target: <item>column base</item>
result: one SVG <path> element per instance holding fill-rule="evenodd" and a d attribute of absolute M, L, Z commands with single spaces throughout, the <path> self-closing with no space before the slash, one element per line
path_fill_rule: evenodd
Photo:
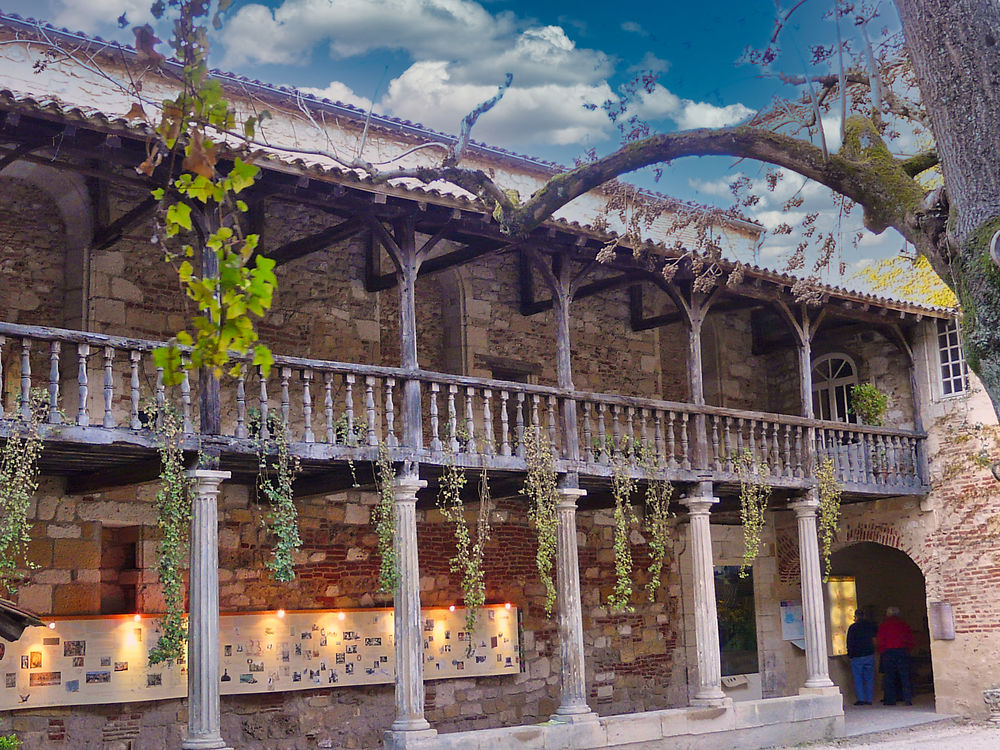
<path fill-rule="evenodd" d="M 571 724 L 593 722 L 598 721 L 599 717 L 596 713 L 592 711 L 587 704 L 582 706 L 571 706 L 558 708 L 555 714 L 550 717 L 550 721 Z"/>
<path fill-rule="evenodd" d="M 225 741 L 220 738 L 190 738 L 182 741 L 181 746 L 182 750 L 234 750 Z"/>
<path fill-rule="evenodd" d="M 436 737 L 438 732 L 427 724 L 427 728 L 419 729 L 391 729 L 383 734 L 383 747 L 387 750 L 404 750 L 411 749 L 416 750 L 423 746 L 426 742 Z"/>
<path fill-rule="evenodd" d="M 840 688 L 831 682 L 829 685 L 813 686 L 807 685 L 799 689 L 799 695 L 840 695 Z"/>
<path fill-rule="evenodd" d="M 697 696 L 689 701 L 692 707 L 704 708 L 708 707 L 730 709 L 733 704 L 733 699 L 723 694 L 719 696 Z"/>

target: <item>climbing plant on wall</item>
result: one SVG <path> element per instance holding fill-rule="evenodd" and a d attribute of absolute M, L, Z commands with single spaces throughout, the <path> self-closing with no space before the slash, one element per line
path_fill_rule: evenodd
<path fill-rule="evenodd" d="M 829 577 L 831 566 L 831 552 L 834 539 L 839 528 L 840 512 L 840 505 L 842 489 L 837 480 L 834 463 L 829 457 L 820 462 L 816 472 L 817 489 L 820 503 L 818 514 L 818 532 L 824 566 L 824 579 Z"/>
<path fill-rule="evenodd" d="M 557 478 L 552 450 L 548 440 L 534 431 L 526 431 L 524 442 L 527 471 L 524 485 L 521 492 L 529 498 L 528 519 L 535 529 L 537 538 L 536 567 L 546 592 L 545 605 L 546 616 L 551 616 L 556 602 L 556 591 L 553 573 L 556 550 L 557 518 L 556 512 L 557 494 Z"/>
<path fill-rule="evenodd" d="M 612 444 L 608 450 L 612 455 L 612 494 L 615 502 L 613 514 L 614 522 L 614 544 L 615 584 L 605 603 L 611 610 L 629 612 L 634 611 L 630 603 L 633 590 L 632 576 L 633 572 L 633 561 L 631 549 L 630 531 L 638 522 L 631 500 L 636 488 L 637 482 L 632 473 L 632 463 L 635 451 L 635 444 L 630 440 L 622 439 L 616 450 Z"/>
<path fill-rule="evenodd" d="M 297 510 L 294 502 L 293 483 L 300 467 L 300 460 L 291 454 L 287 426 L 281 420 L 272 419 L 269 428 L 270 440 L 257 439 L 257 452 L 259 469 L 257 485 L 260 492 L 269 502 L 271 508 L 264 518 L 264 528 L 275 540 L 272 556 L 265 564 L 276 581 L 285 582 L 295 579 L 294 556 L 302 544 L 299 529 Z"/>
<path fill-rule="evenodd" d="M 25 567 L 34 567 L 26 557 L 31 525 L 28 516 L 31 499 L 37 487 L 38 461 L 42 448 L 40 428 L 49 407 L 49 394 L 40 388 L 30 392 L 27 405 L 21 407 L 18 421 L 14 423 L 6 442 L 0 452 L 0 592 L 9 597 L 15 593 L 22 576 L 20 571 Z M 14 402 L 21 402 L 19 395 Z"/>
<path fill-rule="evenodd" d="M 647 446 L 640 453 L 640 465 L 646 478 L 644 530 L 648 539 L 650 550 L 650 564 L 648 570 L 648 580 L 645 586 L 650 602 L 655 601 L 655 596 L 660 587 L 662 571 L 671 540 L 671 525 L 672 515 L 668 508 L 674 494 L 674 487 L 670 482 L 660 476 L 662 469 L 659 462 Z"/>
<path fill-rule="evenodd" d="M 759 462 L 748 449 L 736 457 L 735 465 L 740 484 L 740 513 L 744 536 L 744 550 L 743 559 L 740 569 L 740 577 L 746 577 L 748 569 L 752 564 L 759 552 L 765 520 L 766 507 L 772 489 L 766 478 L 768 470 L 766 465 Z"/>
<path fill-rule="evenodd" d="M 399 583 L 399 573 L 395 542 L 395 517 L 393 483 L 395 479 L 395 472 L 389 454 L 388 447 L 380 441 L 374 470 L 378 499 L 372 511 L 372 520 L 375 527 L 380 565 L 378 577 L 378 588 L 380 592 L 392 594 Z"/>
<path fill-rule="evenodd" d="M 161 461 L 160 486 L 154 501 L 161 538 L 157 549 L 159 579 L 163 588 L 165 611 L 160 620 L 160 637 L 149 653 L 150 663 L 155 664 L 169 660 L 176 660 L 184 655 L 187 638 L 185 612 L 183 567 L 187 549 L 191 515 L 190 483 L 184 472 L 182 445 L 183 426 L 180 414 L 168 404 L 162 404 L 147 411 L 156 415 L 154 433 Z"/>

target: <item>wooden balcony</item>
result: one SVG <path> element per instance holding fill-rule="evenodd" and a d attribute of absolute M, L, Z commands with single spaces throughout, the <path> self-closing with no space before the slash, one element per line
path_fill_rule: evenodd
<path fill-rule="evenodd" d="M 341 488 L 348 471 L 371 477 L 369 466 L 383 444 L 394 461 L 415 461 L 430 470 L 451 463 L 513 477 L 525 472 L 525 437 L 535 433 L 552 444 L 558 472 L 578 472 L 582 486 L 603 484 L 623 464 L 642 478 L 650 471 L 674 482 L 710 481 L 730 488 L 738 484 L 735 460 L 748 451 L 777 490 L 796 491 L 812 486 L 815 460 L 829 458 L 846 493 L 856 498 L 927 493 L 923 453 L 925 434 L 908 430 L 869 427 L 790 416 L 570 390 L 428 372 L 278 356 L 268 377 L 247 366 L 245 376 L 223 383 L 221 398 L 222 435 L 201 435 L 197 376 L 173 388 L 165 388 L 151 356 L 158 342 L 65 330 L 0 323 L 0 438 L 19 428 L 31 389 L 45 389 L 50 403 L 43 427 L 42 471 L 69 477 L 68 491 L 79 492 L 152 479 L 159 473 L 150 403 L 173 402 L 182 414 L 185 451 L 207 450 L 219 455 L 222 467 L 233 471 L 234 479 L 252 482 L 257 470 L 257 450 L 276 419 L 287 428 L 294 454 L 302 460 L 299 491 L 314 493 Z M 406 392 L 410 409 L 400 408 Z"/>

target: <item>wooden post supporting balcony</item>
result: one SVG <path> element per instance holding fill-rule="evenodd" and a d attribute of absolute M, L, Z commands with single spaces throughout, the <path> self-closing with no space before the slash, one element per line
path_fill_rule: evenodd
<path fill-rule="evenodd" d="M 810 419 L 814 418 L 812 398 L 812 376 L 811 343 L 825 314 L 825 309 L 819 311 L 815 319 L 811 320 L 806 305 L 801 306 L 800 315 L 796 316 L 784 302 L 779 300 L 777 305 L 795 334 L 797 342 L 800 383 L 801 416 Z M 806 429 L 807 436 L 802 454 L 802 463 L 807 477 L 813 476 L 816 468 L 815 456 L 816 432 L 814 426 Z"/>
<path fill-rule="evenodd" d="M 691 402 L 698 406 L 705 406 L 701 334 L 703 325 L 713 301 L 721 287 L 717 286 L 709 293 L 703 293 L 692 290 L 686 296 L 675 284 L 668 284 L 663 287 L 686 320 L 688 328 L 688 349 L 687 374 Z M 709 448 L 706 417 L 701 413 L 694 414 L 695 436 L 692 446 L 691 467 L 703 470 L 709 468 Z"/>
<path fill-rule="evenodd" d="M 200 394 L 200 433 L 207 435 L 219 435 L 222 431 L 221 408 L 221 387 L 219 379 L 211 367 L 200 367 L 199 372 Z M 205 246 L 206 241 L 218 228 L 218 218 L 214 211 L 209 208 L 192 210 L 192 216 L 200 236 L 201 270 L 204 278 L 219 276 L 218 259 L 215 252 Z"/>

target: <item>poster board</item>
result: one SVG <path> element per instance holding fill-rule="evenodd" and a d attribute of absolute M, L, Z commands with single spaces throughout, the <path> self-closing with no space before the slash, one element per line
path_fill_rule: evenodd
<path fill-rule="evenodd" d="M 187 690 L 187 662 L 183 659 L 156 665 L 148 664 L 148 653 L 159 637 L 156 617 L 148 614 L 138 618 L 128 615 L 50 619 L 54 627 L 27 628 L 18 642 L 0 641 L 0 710 L 57 706 L 117 703 L 185 697 Z M 320 610 L 227 614 L 220 617 L 220 694 L 229 695 L 392 683 L 395 677 L 393 609 L 360 610 Z M 482 608 L 475 632 L 465 633 L 465 608 L 421 610 L 425 680 L 520 673 L 518 608 L 496 605 Z"/>
<path fill-rule="evenodd" d="M 780 606 L 782 640 L 790 641 L 803 650 L 805 646 L 802 606 L 800 601 L 781 601 Z"/>

